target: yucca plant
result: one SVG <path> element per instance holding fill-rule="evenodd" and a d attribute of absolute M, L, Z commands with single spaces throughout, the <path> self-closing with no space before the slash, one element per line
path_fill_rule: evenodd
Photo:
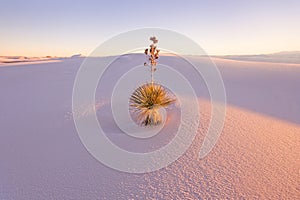
<path fill-rule="evenodd" d="M 166 89 L 162 86 L 158 84 L 154 83 L 154 73 L 156 69 L 157 62 L 155 61 L 158 59 L 160 50 L 157 49 L 156 45 L 159 41 L 154 36 L 149 38 L 152 42 L 149 49 L 145 49 L 145 53 L 148 57 L 150 64 L 144 63 L 144 66 L 150 66 L 151 76 L 151 83 L 144 84 L 136 89 L 133 93 L 130 98 L 130 109 L 136 116 L 137 121 L 142 125 L 145 126 L 159 125 L 162 121 L 161 108 L 166 107 L 174 102 L 176 100 L 173 98 L 171 98 Z"/>
<path fill-rule="evenodd" d="M 161 108 L 166 107 L 173 103 L 176 100 L 170 96 L 167 91 L 164 87 L 158 84 L 152 83 L 147 83 L 137 88 L 133 93 L 130 98 L 130 107 L 134 114 L 136 114 L 138 122 L 142 125 L 146 126 L 150 125 L 159 125 L 162 121 L 162 117 L 160 111 Z"/>

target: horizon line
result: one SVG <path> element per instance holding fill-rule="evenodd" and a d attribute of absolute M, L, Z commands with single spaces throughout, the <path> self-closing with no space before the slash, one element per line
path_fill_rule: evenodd
<path fill-rule="evenodd" d="M 22 57 L 26 59 L 27 58 L 59 58 L 78 57 L 102 57 L 117 56 L 131 54 L 145 54 L 143 53 L 135 52 L 137 53 L 133 53 L 115 54 L 107 55 L 95 56 L 91 56 L 78 53 L 67 56 L 49 55 L 35 55 L 31 56 L 21 55 L 0 55 L 1 58 L 5 57 L 9 58 L 14 57 Z M 190 56 L 256 56 L 280 54 L 289 54 L 293 53 L 296 54 L 300 54 L 300 50 L 296 50 L 286 51 L 282 50 L 284 51 L 279 51 L 268 53 L 263 53 L 243 54 L 245 53 L 237 54 L 185 54 L 183 55 Z M 160 55 L 176 55 L 178 54 L 172 53 L 163 53 Z"/>

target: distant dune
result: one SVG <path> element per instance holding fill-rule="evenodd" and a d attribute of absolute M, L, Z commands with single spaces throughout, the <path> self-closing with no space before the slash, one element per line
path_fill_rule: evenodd
<path fill-rule="evenodd" d="M 81 56 L 81 54 L 75 54 L 75 55 L 68 57 L 47 56 L 41 57 L 36 57 L 18 56 L 0 56 L 0 65 L 10 64 L 21 64 L 28 63 L 26 64 L 41 62 L 54 62 L 62 59 L 71 58 L 80 58 Z"/>
<path fill-rule="evenodd" d="M 34 57 L 16 56 L 0 56 L 0 67 L 3 66 L 11 66 L 18 65 L 33 64 L 46 63 L 59 62 L 60 59 L 56 57 L 46 56 L 48 57 Z"/>
<path fill-rule="evenodd" d="M 300 64 L 300 51 L 282 51 L 284 52 L 279 52 L 271 54 L 267 54 L 249 55 L 234 55 L 218 56 L 214 56 L 217 57 L 234 60 L 253 61 L 265 62 L 284 63 L 291 63 Z"/>

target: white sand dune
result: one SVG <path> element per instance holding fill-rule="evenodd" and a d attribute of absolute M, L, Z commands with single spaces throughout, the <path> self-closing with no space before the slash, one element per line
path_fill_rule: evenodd
<path fill-rule="evenodd" d="M 16 65 L 33 64 L 38 64 L 48 62 L 58 62 L 60 58 L 53 57 L 49 56 L 45 57 L 33 57 L 15 56 L 0 56 L 0 66 Z"/>
<path fill-rule="evenodd" d="M 210 154 L 202 160 L 198 159 L 199 151 L 210 120 L 210 103 L 207 92 L 203 86 L 183 64 L 174 57 L 161 57 L 160 62 L 168 61 L 175 69 L 182 70 L 198 88 L 199 103 L 201 110 L 201 123 L 197 136 L 192 145 L 184 155 L 172 164 L 156 172 L 141 174 L 132 174 L 115 171 L 105 166 L 93 158 L 81 143 L 74 126 L 73 117 L 86 117 L 91 111 L 91 105 L 84 105 L 78 110 L 71 112 L 72 89 L 75 75 L 84 58 L 65 59 L 60 62 L 50 63 L 28 64 L 21 67 L 3 64 L 0 70 L 0 95 L 0 199 L 244 199 L 300 199 L 300 93 L 298 92 L 300 83 L 300 64 L 248 62 L 219 59 L 214 59 L 220 70 L 224 80 L 228 101 L 227 112 L 224 129 L 216 145 Z M 109 132 L 109 137 L 121 146 L 132 145 L 118 129 L 108 113 L 109 105 L 107 97 L 112 86 L 108 84 L 105 91 L 97 91 L 97 115 Z M 151 139 L 149 149 L 168 141 L 169 134 L 162 137 Z M 131 66 L 123 66 L 123 70 L 107 72 L 112 82 L 117 77 L 112 75 L 126 71 Z M 138 63 L 145 58 L 135 54 L 132 61 Z M 117 61 L 116 66 L 129 60 L 128 56 Z M 207 58 L 191 57 L 201 63 L 205 63 Z M 135 140 L 133 144 L 145 146 L 145 142 L 141 145 Z M 94 58 L 100 60 L 105 58 Z"/>
<path fill-rule="evenodd" d="M 280 52 L 269 54 L 250 55 L 237 55 L 219 56 L 222 58 L 237 60 L 248 61 L 268 62 L 277 63 L 289 63 L 300 64 L 300 51 L 282 51 L 284 52 Z"/>

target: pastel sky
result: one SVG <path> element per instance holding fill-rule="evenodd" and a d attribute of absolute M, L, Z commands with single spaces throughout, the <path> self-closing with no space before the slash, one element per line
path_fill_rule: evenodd
<path fill-rule="evenodd" d="M 253 54 L 300 50 L 300 0 L 247 0 L 243 1 L 231 0 L 209 0 L 205 1 L 197 0 L 193 1 L 173 0 L 126 0 L 120 1 L 110 0 L 106 1 L 94 0 L 54 0 L 50 1 L 34 0 L 1 0 L 0 23 L 0 55 L 50 56 L 68 56 L 79 53 L 87 55 L 100 44 L 118 33 L 144 27 L 156 27 L 170 29 L 182 33 L 195 41 L 209 54 L 219 55 L 232 54 Z"/>

